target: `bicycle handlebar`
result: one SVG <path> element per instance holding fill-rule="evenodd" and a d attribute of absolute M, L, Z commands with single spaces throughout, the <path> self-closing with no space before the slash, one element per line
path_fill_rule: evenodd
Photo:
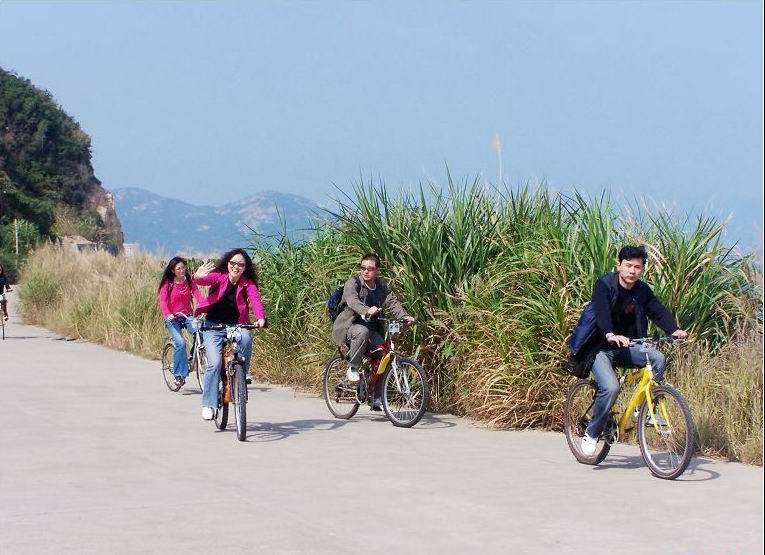
<path fill-rule="evenodd" d="M 685 338 L 677 338 L 673 336 L 669 335 L 670 336 L 647 337 L 631 339 L 630 342 L 630 346 L 633 346 L 643 344 L 656 344 L 664 342 L 681 342 L 685 340 Z"/>
<path fill-rule="evenodd" d="M 205 321 L 200 326 L 200 330 L 224 330 L 228 328 L 253 329 L 259 329 L 260 327 L 255 324 L 240 324 L 230 325 L 217 323 L 213 323 Z M 263 328 L 267 327 L 267 322 L 263 327 Z"/>

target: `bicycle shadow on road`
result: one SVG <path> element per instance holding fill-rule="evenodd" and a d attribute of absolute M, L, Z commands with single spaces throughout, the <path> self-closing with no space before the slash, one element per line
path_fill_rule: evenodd
<path fill-rule="evenodd" d="M 410 428 L 413 430 L 417 429 L 430 430 L 445 429 L 455 427 L 458 417 L 446 414 L 440 414 L 426 413 L 418 423 Z M 370 411 L 355 415 L 351 421 L 356 421 L 365 422 L 363 421 L 389 423 L 385 413 L 381 411 Z"/>
<path fill-rule="evenodd" d="M 189 389 L 184 389 L 181 393 L 184 395 L 200 395 L 204 392 L 197 386 L 193 386 Z M 252 386 L 248 387 L 248 391 L 265 392 L 269 391 L 273 388 L 265 386 Z"/>
<path fill-rule="evenodd" d="M 306 420 L 299 420 L 284 422 L 264 422 L 248 425 L 246 441 L 265 442 L 277 441 L 303 433 L 314 431 L 329 431 L 337 429 L 350 423 L 350 421 L 344 421 L 321 419 L 310 419 Z"/>
<path fill-rule="evenodd" d="M 449 414 L 432 413 L 426 412 L 421 419 L 413 428 L 430 430 L 451 428 L 457 426 L 457 417 Z"/>
<path fill-rule="evenodd" d="M 673 481 L 694 482 L 713 480 L 717 479 L 721 476 L 719 472 L 704 467 L 704 465 L 715 464 L 714 460 L 694 456 L 685 472 Z M 615 469 L 636 469 L 643 468 L 650 473 L 642 457 L 638 455 L 633 456 L 621 455 L 609 455 L 606 460 L 597 465 L 592 468 L 596 471 L 601 471 Z"/>
<path fill-rule="evenodd" d="M 717 479 L 720 477 L 720 473 L 708 468 L 703 468 L 704 465 L 708 465 L 715 464 L 717 461 L 710 459 L 699 457 L 693 457 L 689 465 L 685 472 L 674 481 L 692 482 L 705 481 Z"/>

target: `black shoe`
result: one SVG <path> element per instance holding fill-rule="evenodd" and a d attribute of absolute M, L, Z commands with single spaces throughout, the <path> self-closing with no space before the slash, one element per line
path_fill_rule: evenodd
<path fill-rule="evenodd" d="M 249 376 L 247 376 L 246 379 L 246 384 L 252 384 L 252 378 Z"/>
<path fill-rule="evenodd" d="M 383 410 L 383 404 L 381 399 L 375 399 L 372 404 L 371 409 L 373 411 L 379 412 Z"/>
<path fill-rule="evenodd" d="M 180 387 L 184 385 L 185 383 L 185 378 L 180 376 L 175 376 L 174 381 L 176 386 Z"/>

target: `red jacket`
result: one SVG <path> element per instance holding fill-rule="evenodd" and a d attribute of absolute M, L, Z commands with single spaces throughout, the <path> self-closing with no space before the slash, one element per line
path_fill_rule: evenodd
<path fill-rule="evenodd" d="M 257 286 L 243 275 L 236 284 L 235 298 L 239 313 L 239 323 L 244 324 L 249 323 L 248 308 L 251 308 L 257 319 L 265 319 L 265 312 Z M 193 280 L 198 285 L 211 286 L 211 293 L 200 301 L 194 315 L 208 312 L 212 305 L 219 301 L 225 294 L 228 284 L 228 273 L 210 272 L 207 276 Z M 217 288 L 213 287 L 217 284 Z"/>

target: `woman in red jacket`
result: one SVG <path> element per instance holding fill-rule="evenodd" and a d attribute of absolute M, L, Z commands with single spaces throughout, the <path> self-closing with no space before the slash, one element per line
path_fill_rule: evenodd
<path fill-rule="evenodd" d="M 265 315 L 257 284 L 257 276 L 251 259 L 244 249 L 235 249 L 224 254 L 218 265 L 208 262 L 199 267 L 194 276 L 195 284 L 210 286 L 207 298 L 201 301 L 195 313 L 207 313 L 206 320 L 212 323 L 231 325 L 249 323 L 249 311 L 252 310 L 256 319 L 255 325 L 262 328 L 265 324 Z M 225 330 L 202 330 L 208 363 L 202 399 L 202 415 L 205 420 L 211 420 L 218 403 L 218 390 L 217 385 L 222 367 L 222 349 L 226 336 Z M 240 350 L 245 359 L 245 370 L 249 369 L 252 341 L 249 330 L 241 329 L 239 342 Z"/>
<path fill-rule="evenodd" d="M 165 319 L 165 325 L 173 340 L 175 346 L 173 369 L 176 385 L 182 385 L 189 373 L 186 344 L 182 330 L 185 328 L 188 332 L 193 334 L 196 329 L 196 320 L 193 315 L 192 304 L 192 298 L 196 298 L 198 303 L 201 299 L 198 287 L 193 282 L 187 268 L 186 261 L 180 257 L 174 257 L 169 262 L 162 276 L 158 291 L 158 298 L 160 309 Z"/>

